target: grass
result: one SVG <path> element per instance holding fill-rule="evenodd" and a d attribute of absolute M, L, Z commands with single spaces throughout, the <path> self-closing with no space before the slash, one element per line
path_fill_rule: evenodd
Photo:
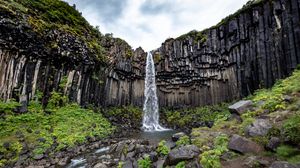
<path fill-rule="evenodd" d="M 162 114 L 166 116 L 165 117 L 169 125 L 174 126 L 176 126 L 182 128 L 182 127 L 191 125 L 194 122 L 212 122 L 223 119 L 226 120 L 230 115 L 230 113 L 228 109 L 228 104 L 224 103 L 222 104 L 211 106 L 206 106 L 195 108 L 180 110 L 175 111 L 164 109 L 162 110 Z"/>
<path fill-rule="evenodd" d="M 51 110 L 51 113 L 44 112 L 39 102 L 31 102 L 29 106 L 29 112 L 24 114 L 19 115 L 11 113 L 6 113 L 0 120 L 0 153 L 3 153 L 4 155 L 0 162 L 3 165 L 8 164 L 15 161 L 19 154 L 22 148 L 21 140 L 23 139 L 26 144 L 31 147 L 31 157 L 38 154 L 52 153 L 70 147 L 83 143 L 87 140 L 88 137 L 103 138 L 113 133 L 114 128 L 102 115 L 91 110 L 81 108 L 75 104 L 70 104 L 60 107 Z M 7 105 L 3 106 L 4 103 L 0 103 L 0 109 L 7 109 Z M 8 143 L 11 147 L 7 149 L 4 144 Z M 12 104 L 8 107 L 12 110 Z M 17 103 L 10 102 L 13 104 L 17 105 Z"/>

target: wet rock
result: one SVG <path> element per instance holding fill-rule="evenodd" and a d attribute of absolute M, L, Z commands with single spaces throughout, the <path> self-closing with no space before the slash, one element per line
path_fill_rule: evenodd
<path fill-rule="evenodd" d="M 268 143 L 267 142 L 266 148 L 271 150 L 274 151 L 275 151 L 278 146 L 280 145 L 281 141 L 278 137 L 271 137 L 271 138 Z"/>
<path fill-rule="evenodd" d="M 263 136 L 267 135 L 268 131 L 272 128 L 272 124 L 268 121 L 270 120 L 262 119 L 258 119 L 254 121 L 251 125 L 247 126 L 245 131 L 247 135 L 252 136 Z"/>
<path fill-rule="evenodd" d="M 95 164 L 93 168 L 108 168 L 105 164 L 101 163 L 97 163 L 96 166 Z"/>
<path fill-rule="evenodd" d="M 180 132 L 178 133 L 174 133 L 176 134 L 172 135 L 172 141 L 176 142 L 176 141 L 180 139 L 180 137 L 182 137 L 186 135 L 184 132 Z"/>
<path fill-rule="evenodd" d="M 232 113 L 236 113 L 240 115 L 246 112 L 246 111 L 251 109 L 253 104 L 254 103 L 250 100 L 242 100 L 238 102 L 237 102 L 234 104 L 228 107 L 229 109 Z"/>
<path fill-rule="evenodd" d="M 228 149 L 236 151 L 244 154 L 247 153 L 255 153 L 257 154 L 263 151 L 263 148 L 261 146 L 254 142 L 250 140 L 235 134 L 231 138 L 228 145 Z"/>
<path fill-rule="evenodd" d="M 165 166 L 170 165 L 174 165 L 180 162 L 181 161 L 191 160 L 192 159 L 199 156 L 200 152 L 200 150 L 197 146 L 193 145 L 189 145 L 185 146 L 182 146 L 178 148 L 172 149 L 170 152 L 167 156 L 166 161 L 164 164 Z"/>
<path fill-rule="evenodd" d="M 270 167 L 268 168 L 300 168 L 297 166 L 284 161 L 277 161 L 273 163 L 272 163 Z"/>

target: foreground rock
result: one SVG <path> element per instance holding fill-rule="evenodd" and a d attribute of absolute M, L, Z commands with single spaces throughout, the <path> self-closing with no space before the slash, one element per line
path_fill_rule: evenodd
<path fill-rule="evenodd" d="M 171 150 L 167 157 L 166 162 L 165 160 L 164 166 L 171 165 L 175 165 L 180 162 L 183 161 L 191 160 L 199 156 L 200 152 L 201 153 L 199 148 L 197 146 L 193 145 L 186 145 L 188 146 L 184 146 Z"/>
<path fill-rule="evenodd" d="M 253 103 L 251 100 L 242 100 L 228 107 L 231 112 L 232 113 L 236 113 L 240 115 L 244 113 L 252 107 Z"/>
<path fill-rule="evenodd" d="M 261 146 L 254 142 L 250 140 L 235 134 L 235 135 L 232 136 L 228 145 L 228 149 L 230 149 L 244 154 L 247 153 L 253 153 L 257 154 L 263 151 L 263 148 Z"/>
<path fill-rule="evenodd" d="M 270 167 L 271 168 L 299 168 L 300 166 L 297 166 L 284 161 L 277 161 L 273 163 L 272 164 Z"/>
<path fill-rule="evenodd" d="M 184 132 L 181 132 L 177 133 L 173 135 L 172 136 L 172 141 L 176 142 L 177 141 L 182 137 L 186 135 Z"/>
<path fill-rule="evenodd" d="M 247 135 L 252 136 L 263 136 L 267 135 L 268 131 L 272 128 L 272 125 L 268 120 L 264 119 L 259 119 L 255 120 L 252 124 L 247 127 L 245 131 Z"/>

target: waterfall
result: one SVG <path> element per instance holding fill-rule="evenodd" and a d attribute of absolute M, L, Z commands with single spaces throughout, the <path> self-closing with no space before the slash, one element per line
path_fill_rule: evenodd
<path fill-rule="evenodd" d="M 145 131 L 161 131 L 166 130 L 166 129 L 159 125 L 159 113 L 158 100 L 156 91 L 155 74 L 155 68 L 152 54 L 149 52 L 147 56 L 146 68 L 145 87 L 144 96 L 145 94 L 145 99 L 143 109 L 144 114 L 143 117 L 143 125 L 142 129 Z"/>

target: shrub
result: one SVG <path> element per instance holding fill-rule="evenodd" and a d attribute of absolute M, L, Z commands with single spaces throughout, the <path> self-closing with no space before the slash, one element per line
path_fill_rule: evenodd
<path fill-rule="evenodd" d="M 156 150 L 158 154 L 163 155 L 161 156 L 166 156 L 170 151 L 170 149 L 167 145 L 166 147 L 166 142 L 167 141 L 163 140 L 161 141 L 160 141 Z"/>
<path fill-rule="evenodd" d="M 288 138 L 289 140 L 295 144 L 298 144 L 300 141 L 300 116 L 298 115 L 291 117 L 287 120 L 284 122 L 283 127 L 283 131 L 284 137 Z"/>
<path fill-rule="evenodd" d="M 292 163 L 299 163 L 300 161 L 300 153 L 299 149 L 296 148 L 291 146 L 286 145 L 282 145 L 280 146 L 276 149 L 276 153 L 277 157 L 279 157 L 281 159 L 286 160 Z"/>
<path fill-rule="evenodd" d="M 186 135 L 181 137 L 180 138 L 176 143 L 177 146 L 186 145 L 190 144 L 190 138 Z"/>
<path fill-rule="evenodd" d="M 147 156 L 143 159 L 139 159 L 138 162 L 138 168 L 151 168 L 151 161 L 149 156 Z"/>
<path fill-rule="evenodd" d="M 176 168 L 185 168 L 185 162 L 183 161 L 179 162 L 175 167 Z"/>
<path fill-rule="evenodd" d="M 201 157 L 200 162 L 204 168 L 221 168 L 220 157 L 223 153 L 228 151 L 227 147 L 228 143 L 228 139 L 229 140 L 227 135 L 223 134 L 215 138 L 214 143 L 214 149 L 206 151 L 201 154 Z"/>
<path fill-rule="evenodd" d="M 66 105 L 68 101 L 68 97 L 64 95 L 61 93 L 53 91 L 52 93 L 51 91 L 51 96 L 48 103 L 47 108 L 54 109 L 60 107 L 62 107 Z"/>

